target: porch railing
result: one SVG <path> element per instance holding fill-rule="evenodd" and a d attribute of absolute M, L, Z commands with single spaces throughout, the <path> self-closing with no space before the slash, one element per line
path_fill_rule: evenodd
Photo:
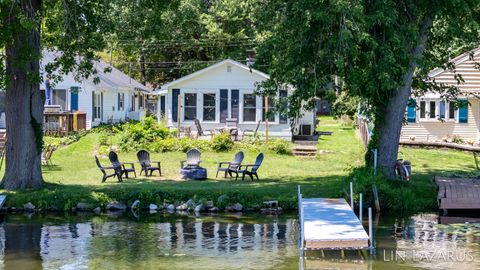
<path fill-rule="evenodd" d="M 69 134 L 75 131 L 86 130 L 86 114 L 77 112 L 74 113 L 70 112 L 44 112 L 44 120 L 43 127 L 45 135 L 54 136 L 64 136 Z"/>

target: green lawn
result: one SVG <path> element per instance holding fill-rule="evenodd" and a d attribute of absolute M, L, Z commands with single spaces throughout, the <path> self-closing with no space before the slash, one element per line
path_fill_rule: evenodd
<path fill-rule="evenodd" d="M 327 117 L 322 117 L 320 127 L 321 131 L 333 131 L 333 136 L 321 136 L 318 145 L 320 152 L 316 158 L 301 158 L 267 152 L 263 163 L 259 171 L 260 181 L 236 181 L 232 179 L 214 178 L 218 162 L 231 160 L 235 152 L 224 153 L 206 152 L 202 153 L 202 165 L 208 169 L 209 180 L 203 181 L 179 181 L 179 162 L 185 158 L 185 154 L 176 152 L 152 153 L 152 160 L 162 161 L 162 177 L 126 179 L 122 184 L 110 179 L 105 183 L 101 183 L 101 174 L 95 164 L 93 156 L 96 152 L 98 141 L 98 134 L 91 133 L 83 137 L 77 142 L 56 151 L 53 156 L 54 168 L 44 167 L 44 177 L 47 184 L 44 189 L 11 193 L 7 202 L 8 206 L 20 206 L 29 201 L 40 207 L 54 206 L 63 209 L 68 209 L 80 201 L 89 202 L 99 205 L 114 199 L 129 203 L 138 198 L 144 203 L 178 202 L 194 197 L 198 199 L 216 200 L 221 195 L 226 194 L 231 202 L 239 202 L 249 207 L 259 205 L 265 200 L 278 199 L 283 207 L 296 208 L 296 186 L 301 185 L 305 196 L 310 197 L 315 196 L 332 197 L 343 196 L 347 181 L 352 170 L 363 165 L 364 150 L 353 129 Z M 430 181 L 434 175 L 478 175 L 471 155 L 462 152 L 447 150 L 402 149 L 402 155 L 413 162 L 413 171 L 411 189 L 427 200 L 426 207 L 432 207 L 435 199 L 434 188 Z M 121 153 L 118 154 L 122 162 L 136 162 L 135 153 Z M 245 163 L 253 163 L 257 154 L 253 152 L 246 152 Z M 108 165 L 108 159 L 101 159 L 102 164 Z"/>

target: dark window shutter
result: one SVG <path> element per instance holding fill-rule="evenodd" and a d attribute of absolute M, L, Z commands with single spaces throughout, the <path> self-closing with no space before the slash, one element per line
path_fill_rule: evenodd
<path fill-rule="evenodd" d="M 161 96 L 160 99 L 160 108 L 161 114 L 165 115 L 165 96 Z"/>
<path fill-rule="evenodd" d="M 178 101 L 178 97 L 180 94 L 180 89 L 173 89 L 172 92 L 172 120 L 173 122 L 177 122 L 178 114 L 178 105 L 179 107 Z"/>

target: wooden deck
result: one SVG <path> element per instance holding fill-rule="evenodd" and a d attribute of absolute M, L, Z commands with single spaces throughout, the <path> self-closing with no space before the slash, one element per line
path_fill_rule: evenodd
<path fill-rule="evenodd" d="M 355 214 L 348 203 L 343 199 L 310 198 L 306 198 L 301 201 L 303 220 L 304 247 L 306 250 L 311 249 L 364 249 L 369 248 L 369 238 L 360 221 Z"/>
<path fill-rule="evenodd" d="M 441 177 L 435 177 L 435 183 L 438 187 L 438 193 L 437 197 L 439 209 L 445 210 L 456 209 L 480 209 L 480 179 L 451 178 Z"/>

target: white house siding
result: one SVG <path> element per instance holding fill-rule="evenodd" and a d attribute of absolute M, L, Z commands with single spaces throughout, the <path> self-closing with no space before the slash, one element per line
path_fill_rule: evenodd
<path fill-rule="evenodd" d="M 416 141 L 430 141 L 441 140 L 443 137 L 456 135 L 465 140 L 471 140 L 478 141 L 479 131 L 479 107 L 480 103 L 477 99 L 469 100 L 470 105 L 468 108 L 468 123 L 458 123 L 458 121 L 446 121 L 444 122 L 437 120 L 419 121 L 417 116 L 417 123 L 408 123 L 402 127 L 401 136 L 400 140 L 410 140 L 413 136 Z"/>
<path fill-rule="evenodd" d="M 94 62 L 98 72 L 96 75 L 100 80 L 99 85 L 93 82 L 93 76 L 80 82 L 76 81 L 72 73 L 65 74 L 61 74 L 61 81 L 57 82 L 52 81 L 51 90 L 63 89 L 66 90 L 66 105 L 62 109 L 69 112 L 71 109 L 70 91 L 71 87 L 79 87 L 78 100 L 78 111 L 86 113 L 86 128 L 89 129 L 93 126 L 98 125 L 101 121 L 106 122 L 110 119 L 114 121 L 124 120 L 133 111 L 138 114 L 141 109 L 138 108 L 138 100 L 134 109 L 131 105 L 131 97 L 134 92 L 138 94 L 142 92 L 137 89 L 149 90 L 142 85 L 117 69 L 102 61 Z M 92 110 L 93 112 L 92 96 L 94 92 L 99 93 L 103 93 L 103 116 L 102 120 L 92 121 Z M 43 54 L 41 70 L 44 70 L 44 65 L 53 61 L 61 53 L 44 50 Z M 118 93 L 125 93 L 124 110 L 118 110 Z M 111 72 L 104 72 L 106 67 L 111 67 Z M 45 84 L 41 83 L 40 89 L 45 91 Z M 43 80 L 46 80 L 45 73 Z"/>
<path fill-rule="evenodd" d="M 243 122 L 243 108 L 244 94 L 250 94 L 254 92 L 256 83 L 260 82 L 266 79 L 258 74 L 227 62 L 202 74 L 197 75 L 193 78 L 179 82 L 167 88 L 165 107 L 165 115 L 168 125 L 176 127 L 176 119 L 173 119 L 172 105 L 173 99 L 172 89 L 180 89 L 181 102 L 182 108 L 180 115 L 180 123 L 182 127 L 190 126 L 195 131 L 195 126 L 194 121 L 184 121 L 184 111 L 183 109 L 185 93 L 197 93 L 197 118 L 201 121 L 202 129 L 213 129 L 224 125 L 224 123 L 220 123 L 220 89 L 228 89 L 228 118 L 231 117 L 231 90 L 239 90 L 239 106 L 238 125 L 241 130 L 255 130 L 258 121 L 262 119 L 262 97 L 256 96 L 256 121 L 248 122 Z M 216 117 L 215 121 L 203 121 L 203 93 L 215 93 L 216 97 Z M 291 140 L 292 136 L 289 123 L 283 124 L 279 124 L 279 116 L 277 112 L 274 122 L 269 122 L 269 135 L 279 137 L 287 140 Z M 259 128 L 260 133 L 265 131 L 265 124 L 263 121 Z M 229 65 L 231 69 L 230 73 L 227 70 Z"/>

